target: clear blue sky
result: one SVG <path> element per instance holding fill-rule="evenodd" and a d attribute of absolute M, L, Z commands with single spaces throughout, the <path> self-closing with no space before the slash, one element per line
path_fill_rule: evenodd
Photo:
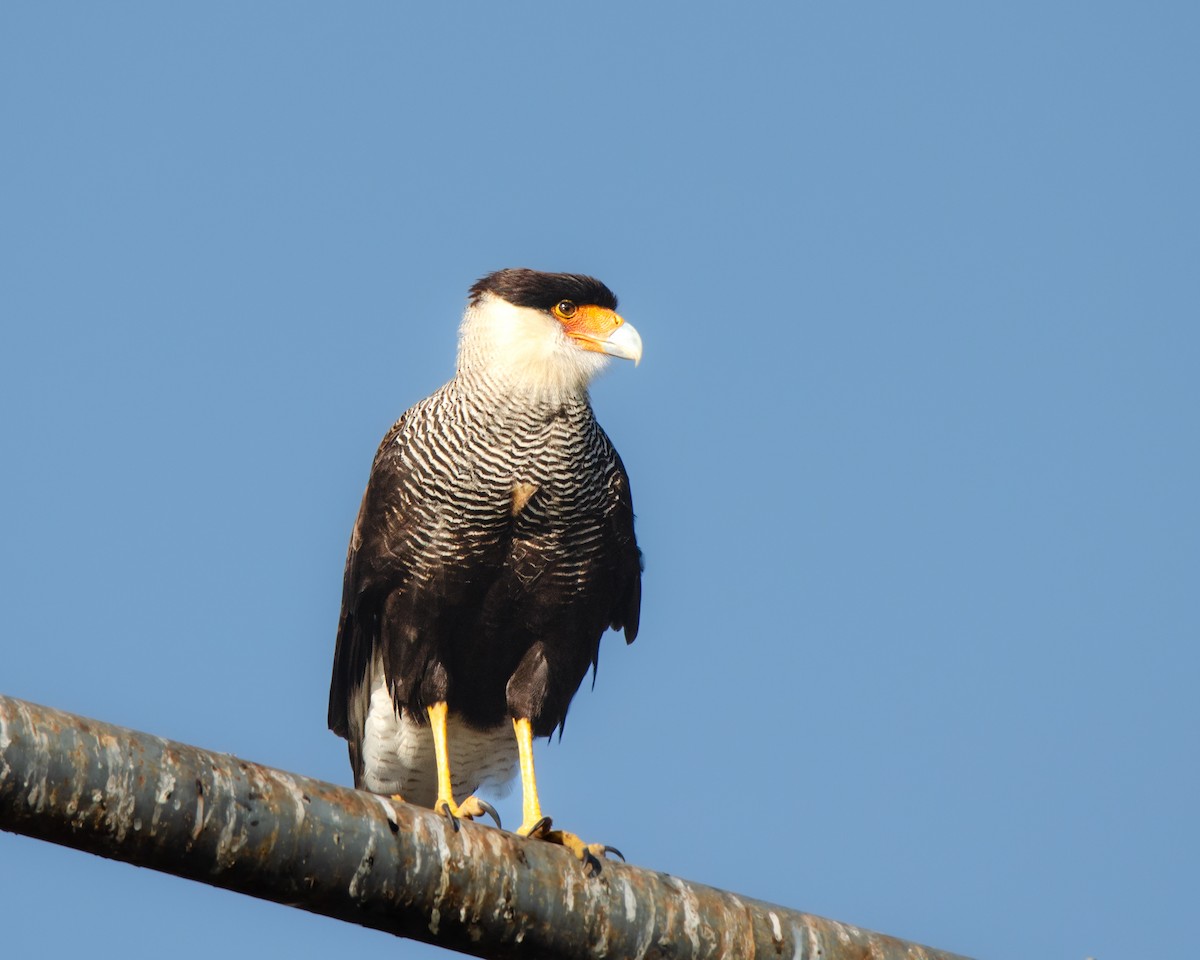
<path fill-rule="evenodd" d="M 612 286 L 646 343 L 642 367 L 620 365 L 594 387 L 595 407 L 629 467 L 647 566 L 641 636 L 633 647 L 606 639 L 596 689 L 576 699 L 563 742 L 539 748 L 544 804 L 560 825 L 621 847 L 634 863 L 982 958 L 1154 957 L 1176 952 L 1194 925 L 1197 859 L 1200 596 L 1200 176 L 1200 11 L 1191 3 L 561 4 L 22 3 L 0 11 L 0 303 L 0 691 L 340 783 L 350 781 L 345 749 L 323 723 L 345 545 L 376 442 L 397 414 L 449 377 L 466 286 L 491 269 L 515 265 L 593 273 Z M 6 834 L 0 836 L 0 920 L 6 950 L 60 956 L 350 955 L 375 948 L 433 957 L 433 949 Z M 509 823 L 520 820 L 516 794 L 499 804 Z"/>

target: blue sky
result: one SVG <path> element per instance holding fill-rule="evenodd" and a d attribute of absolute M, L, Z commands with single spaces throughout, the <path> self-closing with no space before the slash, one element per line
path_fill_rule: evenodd
<path fill-rule="evenodd" d="M 0 362 L 0 691 L 339 783 L 350 781 L 345 750 L 323 724 L 345 546 L 375 445 L 394 417 L 449 377 L 466 286 L 494 268 L 519 265 L 592 273 L 610 284 L 646 343 L 642 366 L 618 365 L 593 388 L 595 407 L 629 468 L 647 566 L 641 636 L 632 647 L 607 637 L 596 687 L 576 699 L 562 742 L 538 748 L 544 806 L 560 825 L 619 846 L 634 863 L 981 958 L 1109 958 L 1173 953 L 1191 925 L 1197 857 L 1200 508 L 1197 268 L 1200 258 L 1198 9 L 1185 3 L 612 4 L 7 4 L 0 14 L 0 284 L 4 331 Z M 0 836 L 0 915 L 10 949 L 191 957 L 263 951 L 303 958 L 395 946 L 382 935 L 5 834 Z M 498 804 L 511 824 L 520 820 L 516 793 Z M 406 943 L 402 956 L 440 955 Z"/>

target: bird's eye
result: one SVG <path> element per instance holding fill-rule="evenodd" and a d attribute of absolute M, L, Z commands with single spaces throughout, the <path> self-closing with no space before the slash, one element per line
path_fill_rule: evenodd
<path fill-rule="evenodd" d="M 553 309 L 554 314 L 561 319 L 569 319 L 573 317 L 577 311 L 577 307 L 575 303 L 569 300 L 561 300 Z"/>

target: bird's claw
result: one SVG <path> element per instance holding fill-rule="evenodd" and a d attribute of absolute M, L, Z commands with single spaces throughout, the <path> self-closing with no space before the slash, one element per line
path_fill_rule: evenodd
<path fill-rule="evenodd" d="M 625 856 L 616 848 L 602 843 L 585 843 L 575 834 L 566 831 L 549 829 L 550 823 L 548 818 L 543 818 L 525 835 L 561 845 L 571 852 L 584 866 L 586 872 L 590 877 L 600 872 L 602 863 L 610 854 L 625 862 Z"/>
<path fill-rule="evenodd" d="M 543 839 L 550 833 L 552 824 L 551 818 L 543 816 L 539 820 L 535 821 L 531 827 L 527 829 L 522 828 L 518 830 L 519 834 L 529 837 Z"/>
<path fill-rule="evenodd" d="M 622 861 L 626 862 L 622 853 L 617 849 L 608 845 L 598 843 L 582 844 L 582 852 L 578 854 L 584 865 L 585 873 L 589 876 L 595 876 L 600 872 L 602 863 L 607 859 L 608 855 L 614 855 Z"/>
<path fill-rule="evenodd" d="M 485 815 L 490 816 L 498 829 L 502 829 L 501 819 L 494 806 L 487 802 L 472 797 L 479 810 L 471 815 L 477 817 Z"/>
<path fill-rule="evenodd" d="M 437 810 L 449 820 L 455 833 L 459 831 L 459 818 L 473 820 L 484 815 L 490 816 L 496 824 L 497 828 L 501 828 L 501 821 L 498 813 L 491 804 L 472 795 L 461 804 L 456 805 L 449 801 L 443 800 L 437 806 Z"/>
<path fill-rule="evenodd" d="M 443 801 L 438 804 L 437 810 L 449 820 L 454 832 L 458 832 L 460 827 L 458 818 L 454 812 L 450 803 L 446 801 Z"/>
<path fill-rule="evenodd" d="M 615 847 L 598 843 L 587 844 L 575 834 L 566 831 L 553 829 L 550 817 L 543 816 L 538 819 L 528 822 L 517 829 L 517 835 L 557 844 L 566 848 L 584 865 L 585 871 L 589 876 L 597 874 L 601 868 L 601 864 L 610 854 L 625 862 L 625 856 Z"/>

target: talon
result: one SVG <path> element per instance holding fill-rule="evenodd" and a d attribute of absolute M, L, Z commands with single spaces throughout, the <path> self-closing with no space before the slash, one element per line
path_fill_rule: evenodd
<path fill-rule="evenodd" d="M 601 870 L 603 861 L 610 852 L 625 861 L 623 854 L 615 848 L 604 844 L 594 843 L 588 844 L 572 833 L 560 830 L 553 830 L 540 835 L 530 834 L 540 839 L 563 846 L 575 856 L 583 865 L 588 876 L 593 876 Z"/>
<path fill-rule="evenodd" d="M 595 843 L 582 845 L 582 849 L 576 852 L 584 866 L 585 875 L 592 877 L 597 876 L 602 870 L 608 854 L 614 854 L 624 862 L 625 858 L 618 849 L 602 844 Z M 570 849 L 574 849 L 569 842 L 563 844 Z"/>
<path fill-rule="evenodd" d="M 486 814 L 495 821 L 497 828 L 501 828 L 501 822 L 498 813 L 491 804 L 472 795 L 458 807 L 458 816 L 473 820 Z"/>
<path fill-rule="evenodd" d="M 524 832 L 523 835 L 534 838 L 545 838 L 551 831 L 552 822 L 551 818 L 543 816 L 532 825 L 527 832 Z"/>
<path fill-rule="evenodd" d="M 452 810 L 449 803 L 444 801 L 438 806 L 438 811 L 450 821 L 454 832 L 458 832 L 460 828 L 459 820 Z"/>
<path fill-rule="evenodd" d="M 501 819 L 497 811 L 491 804 L 484 801 L 478 801 L 482 809 L 482 812 L 491 817 L 494 821 L 497 829 L 502 829 Z"/>

